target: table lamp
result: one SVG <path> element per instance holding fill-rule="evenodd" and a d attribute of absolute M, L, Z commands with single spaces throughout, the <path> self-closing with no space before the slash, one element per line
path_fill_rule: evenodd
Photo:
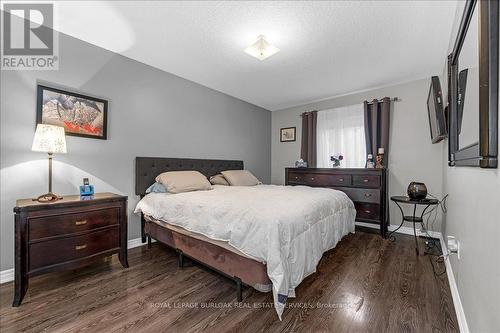
<path fill-rule="evenodd" d="M 31 151 L 42 152 L 47 152 L 49 160 L 49 192 L 40 196 L 32 201 L 45 202 L 54 202 L 63 198 L 52 192 L 52 155 L 55 153 L 67 153 L 64 127 L 44 124 L 38 124 L 36 130 Z"/>

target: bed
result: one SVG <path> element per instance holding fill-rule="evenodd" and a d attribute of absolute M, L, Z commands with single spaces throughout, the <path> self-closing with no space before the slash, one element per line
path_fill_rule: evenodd
<path fill-rule="evenodd" d="M 272 290 L 276 310 L 280 319 L 288 297 L 295 297 L 295 289 L 306 276 L 315 272 L 318 263 L 324 253 L 334 247 L 343 236 L 354 231 L 355 208 L 352 202 L 343 192 L 322 188 L 267 185 L 247 186 L 216 186 L 211 190 L 175 194 L 161 193 L 145 194 L 145 189 L 151 185 L 158 174 L 168 171 L 195 170 L 209 177 L 226 170 L 243 170 L 243 161 L 238 161 L 136 157 L 136 193 L 142 197 L 134 212 L 141 214 L 141 220 L 143 241 L 154 239 L 176 250 L 179 255 L 179 266 L 183 265 L 184 257 L 188 257 L 211 268 L 235 281 L 238 301 L 242 300 L 242 286 L 247 285 L 264 292 Z"/>

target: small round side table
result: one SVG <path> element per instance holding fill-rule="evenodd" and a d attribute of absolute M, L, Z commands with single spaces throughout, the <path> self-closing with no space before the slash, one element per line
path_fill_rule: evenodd
<path fill-rule="evenodd" d="M 415 200 L 410 198 L 406 196 L 392 196 L 391 201 L 395 202 L 400 210 L 402 215 L 402 219 L 401 223 L 398 228 L 397 228 L 390 233 L 388 237 L 390 239 L 391 235 L 398 230 L 399 230 L 405 221 L 412 222 L 413 224 L 416 251 L 417 257 L 419 254 L 418 243 L 417 239 L 415 223 L 423 223 L 423 217 L 425 213 L 428 208 L 439 203 L 438 199 L 427 199 Z M 400 204 L 414 204 L 413 212 L 413 216 L 405 216 L 402 208 Z M 420 216 L 416 216 L 416 210 L 418 205 L 422 205 L 427 206 L 423 210 Z"/>

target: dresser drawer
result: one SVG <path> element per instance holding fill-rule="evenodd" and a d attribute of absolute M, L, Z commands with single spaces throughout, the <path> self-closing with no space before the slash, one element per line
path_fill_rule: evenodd
<path fill-rule="evenodd" d="M 354 202 L 355 206 L 357 212 L 356 219 L 380 220 L 380 205 L 371 203 L 359 202 Z"/>
<path fill-rule="evenodd" d="M 119 227 L 117 226 L 105 230 L 97 231 L 79 236 L 70 237 L 38 242 L 29 245 L 29 269 L 31 270 L 90 256 L 108 250 L 120 248 L 119 235 Z"/>
<path fill-rule="evenodd" d="M 323 186 L 323 187 L 334 186 L 350 186 L 352 182 L 352 175 L 334 174 L 325 174 L 315 173 L 307 172 L 309 173 L 295 172 L 289 172 L 288 177 L 288 183 L 291 185 Z"/>
<path fill-rule="evenodd" d="M 306 185 L 305 179 L 306 179 L 307 174 L 295 172 L 289 172 L 287 182 L 292 185 Z"/>
<path fill-rule="evenodd" d="M 33 218 L 29 219 L 29 239 L 30 241 L 58 235 L 62 235 L 91 230 L 101 227 L 119 224 L 119 208 L 106 208 L 85 212 Z"/>
<path fill-rule="evenodd" d="M 307 185 L 314 186 L 325 186 L 323 187 L 332 186 L 347 186 L 351 185 L 351 175 L 333 174 L 316 174 L 313 173 L 305 175 L 304 181 Z"/>
<path fill-rule="evenodd" d="M 354 186 L 359 186 L 366 187 L 377 188 L 381 187 L 381 177 L 378 175 L 353 175 L 352 181 Z"/>
<path fill-rule="evenodd" d="M 334 189 L 342 191 L 347 194 L 347 195 L 352 201 L 356 202 L 379 203 L 380 201 L 380 190 L 376 189 L 370 189 L 352 188 L 338 187 Z"/>

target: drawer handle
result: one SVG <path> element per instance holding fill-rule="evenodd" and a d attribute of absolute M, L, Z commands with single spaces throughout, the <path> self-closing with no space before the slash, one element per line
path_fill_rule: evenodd
<path fill-rule="evenodd" d="M 370 197 L 373 195 L 370 193 L 365 193 L 364 196 L 366 197 Z"/>
<path fill-rule="evenodd" d="M 340 181 L 338 182 L 343 182 L 345 180 L 342 178 L 337 179 Z"/>
<path fill-rule="evenodd" d="M 300 178 L 297 176 L 296 175 L 295 180 L 298 180 Z"/>
<path fill-rule="evenodd" d="M 83 225 L 87 224 L 87 220 L 82 220 L 81 221 L 77 221 L 76 220 L 75 225 L 79 226 L 77 225 Z"/>
<path fill-rule="evenodd" d="M 82 244 L 84 245 L 79 245 L 75 246 L 75 250 L 81 250 L 87 248 L 87 244 Z"/>
<path fill-rule="evenodd" d="M 365 183 L 369 182 L 369 179 L 363 179 L 364 184 Z"/>
<path fill-rule="evenodd" d="M 372 213 L 371 212 L 370 210 L 365 210 L 364 212 L 368 214 Z"/>
<path fill-rule="evenodd" d="M 314 181 L 315 178 L 313 177 L 311 177 L 311 181 Z"/>

